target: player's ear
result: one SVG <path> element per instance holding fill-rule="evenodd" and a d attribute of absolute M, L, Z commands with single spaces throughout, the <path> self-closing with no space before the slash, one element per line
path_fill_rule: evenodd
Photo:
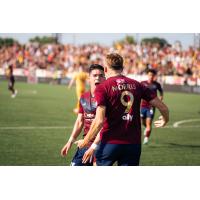
<path fill-rule="evenodd" d="M 106 74 L 107 70 L 107 67 L 104 67 L 104 71 Z"/>

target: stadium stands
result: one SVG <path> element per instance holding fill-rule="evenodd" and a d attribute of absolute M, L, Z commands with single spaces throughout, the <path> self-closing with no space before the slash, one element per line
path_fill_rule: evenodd
<path fill-rule="evenodd" d="M 105 55 L 109 52 L 117 51 L 119 53 L 124 57 L 125 63 L 125 73 L 128 74 L 143 75 L 149 67 L 158 70 L 158 76 L 176 77 L 176 81 L 172 80 L 176 84 L 197 85 L 200 81 L 200 50 L 190 47 L 184 51 L 180 46 L 171 46 L 169 45 L 161 48 L 159 45 L 143 44 L 139 45 L 129 44 L 119 44 L 115 43 L 112 47 L 109 47 L 97 44 L 79 45 L 65 44 L 67 45 L 57 44 L 52 44 L 40 45 L 36 43 L 28 43 L 24 45 L 16 44 L 10 47 L 0 47 L 0 70 L 4 72 L 10 63 L 13 63 L 15 69 L 31 70 L 36 69 L 46 69 L 49 73 L 54 74 L 58 71 L 63 76 L 74 71 L 81 65 L 86 71 L 90 64 L 94 63 L 103 64 L 102 62 Z M 167 82 L 172 79 L 166 78 Z"/>

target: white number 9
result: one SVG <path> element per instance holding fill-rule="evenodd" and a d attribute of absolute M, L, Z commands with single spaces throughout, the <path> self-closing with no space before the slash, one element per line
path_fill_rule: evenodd
<path fill-rule="evenodd" d="M 129 113 L 130 110 L 133 104 L 134 98 L 133 94 L 131 92 L 127 91 L 123 91 L 121 95 L 121 99 L 120 99 L 123 106 L 127 107 L 125 111 L 125 113 Z M 127 102 L 124 100 L 124 96 L 128 96 L 129 98 Z"/>

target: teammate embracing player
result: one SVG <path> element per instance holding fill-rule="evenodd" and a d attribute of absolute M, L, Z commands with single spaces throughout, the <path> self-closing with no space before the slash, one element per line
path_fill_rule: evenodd
<path fill-rule="evenodd" d="M 80 134 L 83 128 L 84 128 L 84 132 L 83 137 L 87 136 L 88 131 L 93 120 L 95 118 L 96 110 L 97 105 L 96 100 L 94 97 L 94 91 L 97 85 L 104 81 L 105 79 L 104 72 L 104 68 L 100 65 L 96 64 L 92 64 L 89 69 L 89 73 L 90 91 L 83 93 L 79 101 L 79 110 L 77 118 L 72 132 L 70 137 L 68 141 L 64 146 L 61 151 L 61 156 L 66 156 L 73 143 L 75 140 Z M 74 166 L 82 166 L 87 165 L 85 166 L 90 166 L 94 164 L 93 159 L 92 159 L 85 163 L 82 162 L 84 153 L 88 150 L 88 148 L 94 153 L 95 148 L 96 146 L 94 142 L 92 145 L 92 142 L 85 147 L 86 148 L 80 149 L 78 148 L 75 155 L 72 160 L 71 165 Z M 92 154 L 91 157 L 89 158 L 92 158 Z"/>
<path fill-rule="evenodd" d="M 76 142 L 77 146 L 80 148 L 85 148 L 100 131 L 100 142 L 95 154 L 97 165 L 104 166 L 108 166 L 113 165 L 116 161 L 119 166 L 135 166 L 139 165 L 141 150 L 141 130 L 140 107 L 141 99 L 144 99 L 157 108 L 158 108 L 162 115 L 158 120 L 154 122 L 156 127 L 161 127 L 165 126 L 169 119 L 169 111 L 166 105 L 159 99 L 156 96 L 150 89 L 135 80 L 122 75 L 123 67 L 123 59 L 119 54 L 111 53 L 106 56 L 104 70 L 107 80 L 96 87 L 95 96 L 97 103 L 96 115 L 85 138 Z"/>
<path fill-rule="evenodd" d="M 151 105 L 148 101 L 144 100 L 142 100 L 141 105 L 141 117 L 142 123 L 145 127 L 144 134 L 144 139 L 143 144 L 147 144 L 149 142 L 149 138 L 152 130 L 152 122 L 154 118 L 155 112 L 155 107 Z M 159 93 L 160 97 L 159 97 L 162 102 L 163 98 L 163 90 L 160 84 L 155 80 L 157 73 L 154 69 L 149 69 L 147 73 L 148 77 L 148 80 L 140 82 L 147 87 L 157 96 L 157 91 L 159 91 Z"/>

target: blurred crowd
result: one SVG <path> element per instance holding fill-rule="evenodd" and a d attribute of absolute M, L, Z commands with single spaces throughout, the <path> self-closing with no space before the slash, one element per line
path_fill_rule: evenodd
<path fill-rule="evenodd" d="M 153 68 L 157 70 L 159 75 L 189 76 L 195 78 L 200 78 L 200 50 L 190 47 L 184 51 L 180 44 L 169 45 L 161 47 L 157 44 L 125 44 L 116 43 L 111 47 L 109 47 L 97 44 L 78 45 L 66 44 L 67 45 L 59 44 L 52 44 L 40 45 L 37 43 L 28 43 L 24 45 L 16 44 L 10 47 L 0 47 L 0 68 L 6 68 L 10 63 L 16 68 L 22 68 L 26 69 L 30 68 L 41 69 L 47 69 L 51 71 L 60 70 L 66 73 L 77 70 L 81 65 L 85 71 L 91 63 L 95 63 L 102 64 L 105 55 L 110 52 L 119 52 L 124 58 L 125 74 L 136 74 L 140 75 L 145 73 L 148 68 Z"/>

